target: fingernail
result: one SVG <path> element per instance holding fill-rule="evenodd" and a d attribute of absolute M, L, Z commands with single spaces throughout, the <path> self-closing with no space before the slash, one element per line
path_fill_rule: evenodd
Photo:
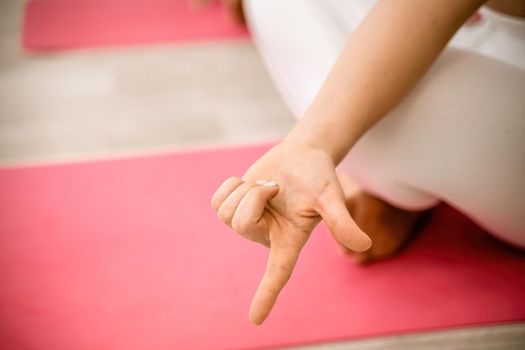
<path fill-rule="evenodd" d="M 261 185 L 261 186 L 266 184 L 267 182 L 268 184 L 268 180 L 260 179 L 262 180 L 259 180 L 255 181 L 255 184 L 260 185 Z"/>
<path fill-rule="evenodd" d="M 268 181 L 270 182 L 266 182 L 266 183 L 262 185 L 265 187 L 273 187 L 277 186 L 277 183 L 274 181 Z"/>

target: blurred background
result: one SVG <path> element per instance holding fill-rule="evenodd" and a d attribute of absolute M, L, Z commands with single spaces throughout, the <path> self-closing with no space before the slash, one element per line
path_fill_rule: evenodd
<path fill-rule="evenodd" d="M 209 145 L 233 144 L 282 138 L 293 124 L 293 117 L 278 95 L 255 49 L 248 38 L 205 42 L 123 46 L 45 53 L 28 53 L 21 48 L 21 34 L 24 0 L 0 0 L 0 163 L 4 165 L 17 163 L 79 159 Z"/>
<path fill-rule="evenodd" d="M 0 0 L 0 166 L 81 160 L 142 154 L 153 152 L 200 147 L 253 143 L 281 139 L 294 124 L 293 117 L 276 90 L 254 46 L 248 37 L 228 40 L 145 44 L 44 52 L 28 52 L 20 44 L 25 0 Z M 523 345 L 524 331 L 522 324 L 461 329 L 312 346 L 303 348 L 328 349 L 518 349 Z"/>

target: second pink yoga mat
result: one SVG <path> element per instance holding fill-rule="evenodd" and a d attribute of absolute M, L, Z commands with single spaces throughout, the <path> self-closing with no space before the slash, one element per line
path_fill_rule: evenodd
<path fill-rule="evenodd" d="M 314 232 L 298 262 L 295 272 L 263 327 L 251 326 L 247 318 L 249 304 L 265 266 L 266 249 L 243 239 L 220 223 L 209 205 L 210 197 L 218 185 L 228 176 L 239 175 L 266 150 L 267 146 L 168 154 L 129 159 L 7 169 L 0 170 L 0 348 L 6 350 L 181 349 L 244 349 L 332 341 L 401 333 L 521 321 L 525 320 L 525 255 L 495 240 L 451 208 L 441 206 L 426 228 L 404 254 L 387 262 L 364 268 L 358 267 L 340 254 L 328 232 L 322 226 Z"/>
<path fill-rule="evenodd" d="M 59 50 L 80 48 L 157 43 L 167 43 L 224 39 L 240 39 L 247 38 L 247 31 L 230 20 L 225 12 L 215 2 L 199 11 L 193 10 L 189 7 L 190 0 L 31 0 L 26 5 L 23 26 L 23 36 L 22 40 L 24 48 L 33 51 Z"/>

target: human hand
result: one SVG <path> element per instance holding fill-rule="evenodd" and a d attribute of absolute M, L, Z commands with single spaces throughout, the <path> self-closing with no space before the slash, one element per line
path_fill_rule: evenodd
<path fill-rule="evenodd" d="M 282 143 L 275 146 L 251 166 L 242 179 L 233 177 L 226 180 L 217 190 L 212 199 L 212 206 L 222 221 L 247 239 L 263 244 L 270 249 L 266 270 L 251 304 L 249 315 L 250 321 L 257 325 L 262 324 L 270 312 L 280 292 L 289 279 L 302 249 L 315 226 L 323 219 L 336 240 L 345 247 L 359 252 L 367 250 L 371 244 L 370 238 L 354 223 L 347 209 L 344 196 L 335 171 L 335 166 L 331 158 L 324 152 L 308 145 Z"/>

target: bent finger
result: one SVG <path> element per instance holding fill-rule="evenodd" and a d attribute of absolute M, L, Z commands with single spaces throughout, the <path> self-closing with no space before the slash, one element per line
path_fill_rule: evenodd
<path fill-rule="evenodd" d="M 274 182 L 269 182 L 263 185 L 251 188 L 241 200 L 232 219 L 232 228 L 237 232 L 241 234 L 246 238 L 263 244 L 267 246 L 269 244 L 268 233 L 268 223 L 262 218 L 267 204 L 272 198 L 276 196 L 279 190 L 277 184 Z"/>
<path fill-rule="evenodd" d="M 240 202 L 250 189 L 256 185 L 244 182 L 233 190 L 223 202 L 217 211 L 219 219 L 226 224 L 231 227 L 232 219 L 238 206 Z"/>
<path fill-rule="evenodd" d="M 211 206 L 216 212 L 220 207 L 224 201 L 236 188 L 240 186 L 244 182 L 240 178 L 234 177 L 230 177 L 221 184 L 212 197 L 211 202 Z"/>

